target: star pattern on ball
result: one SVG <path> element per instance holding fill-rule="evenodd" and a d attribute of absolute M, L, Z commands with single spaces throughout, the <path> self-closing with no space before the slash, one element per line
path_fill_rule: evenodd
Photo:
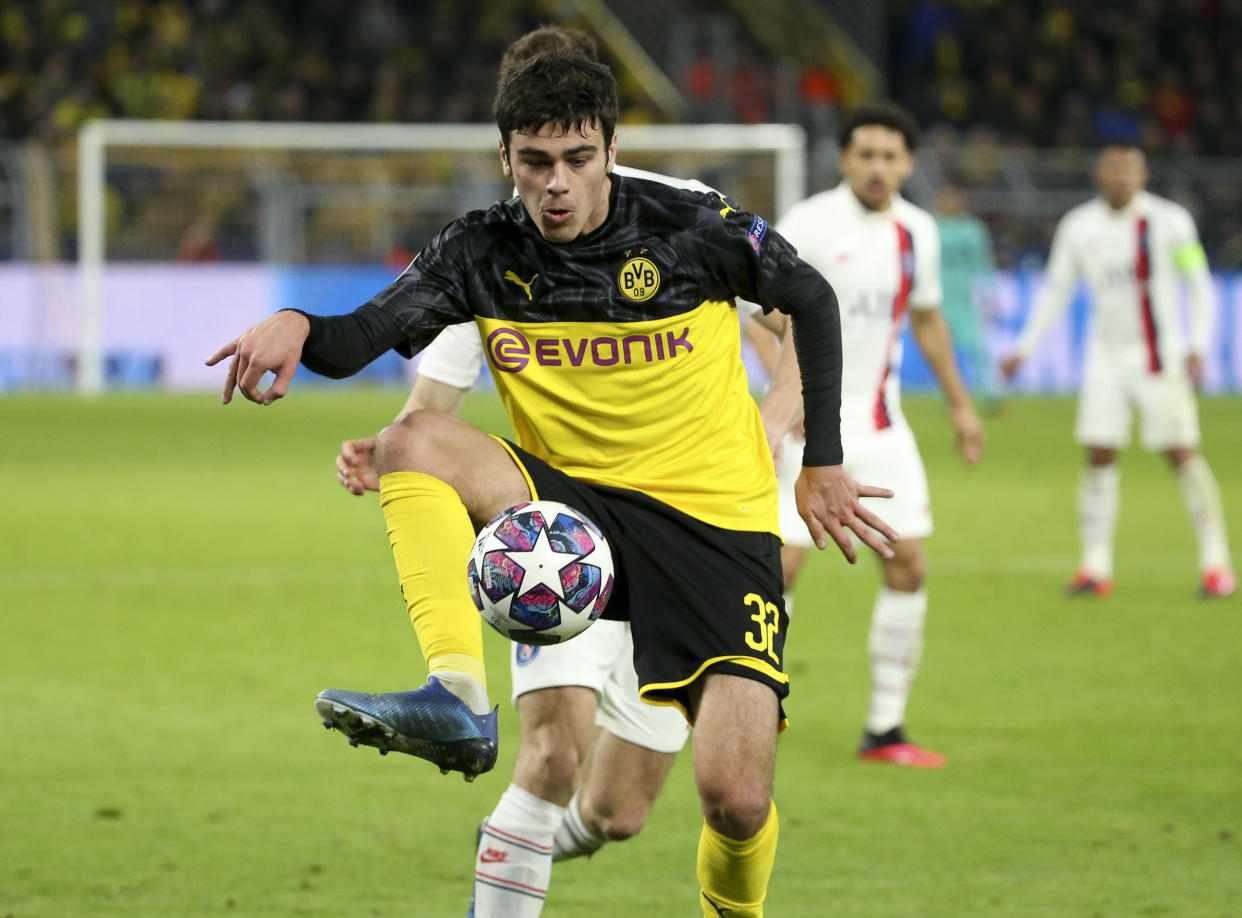
<path fill-rule="evenodd" d="M 521 567 L 524 573 L 520 587 L 515 591 L 516 595 L 524 595 L 542 583 L 557 597 L 563 599 L 564 592 L 560 574 L 562 569 L 578 560 L 579 556 L 574 553 L 557 552 L 552 547 L 545 528 L 541 526 L 534 544 L 529 551 L 506 550 L 508 557 Z"/>

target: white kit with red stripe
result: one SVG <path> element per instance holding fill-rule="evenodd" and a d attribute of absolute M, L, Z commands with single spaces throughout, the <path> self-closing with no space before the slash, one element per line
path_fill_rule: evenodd
<path fill-rule="evenodd" d="M 1053 242 L 1046 273 L 1046 285 L 1017 344 L 1017 353 L 1025 359 L 1062 315 L 1079 279 L 1089 288 L 1093 311 L 1087 354 L 1089 363 L 1106 355 L 1112 363 L 1154 374 L 1182 362 L 1188 349 L 1179 318 L 1178 297 L 1182 274 L 1176 262 L 1177 252 L 1199 244 L 1192 216 L 1182 206 L 1146 191 L 1138 191 L 1124 208 L 1115 210 L 1099 197 L 1070 210 L 1060 221 Z M 1203 342 L 1196 342 L 1196 350 L 1202 350 Z"/>
<path fill-rule="evenodd" d="M 907 538 L 925 537 L 933 532 L 926 474 L 912 433 L 900 406 L 901 337 L 911 309 L 938 309 L 941 299 L 939 235 L 932 215 L 895 195 L 888 210 L 870 211 L 845 184 L 811 197 L 793 207 L 775 228 L 797 247 L 800 256 L 826 276 L 837 294 L 841 316 L 843 364 L 842 389 L 842 434 L 845 470 L 856 480 L 893 489 L 893 500 L 866 499 L 862 501 Z M 793 485 L 801 465 L 801 442 L 787 436 L 779 475 L 780 487 L 780 526 L 786 544 L 810 546 L 810 537 L 796 510 Z"/>
<path fill-rule="evenodd" d="M 1092 304 L 1083 380 L 1075 427 L 1075 440 L 1086 446 L 1119 449 L 1128 445 L 1134 412 L 1141 421 L 1141 443 L 1148 450 L 1198 446 L 1200 435 L 1193 388 L 1185 360 L 1188 350 L 1204 354 L 1215 311 L 1211 280 L 1192 218 L 1182 206 L 1145 191 L 1138 191 L 1124 207 L 1115 209 L 1100 197 L 1075 208 L 1062 217 L 1055 234 L 1044 283 L 1015 351 L 1026 359 L 1063 314 L 1079 281 L 1086 283 Z M 1184 280 L 1188 294 L 1190 336 L 1189 347 L 1179 317 L 1179 293 Z"/>
<path fill-rule="evenodd" d="M 941 301 L 939 237 L 933 216 L 897 195 L 885 211 L 870 211 L 844 183 L 832 189 L 812 196 L 795 206 L 775 227 L 796 246 L 801 257 L 819 270 L 833 286 L 840 305 L 844 361 L 842 385 L 842 433 L 880 430 L 902 421 L 900 402 L 901 335 L 909 309 L 937 308 Z"/>

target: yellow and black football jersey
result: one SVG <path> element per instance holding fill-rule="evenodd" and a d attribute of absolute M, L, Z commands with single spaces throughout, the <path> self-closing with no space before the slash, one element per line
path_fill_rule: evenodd
<path fill-rule="evenodd" d="M 725 196 L 675 189 L 653 181 L 613 176 L 608 217 L 598 229 L 568 244 L 545 241 L 517 198 L 466 215 L 447 226 L 394 283 L 350 315 L 312 319 L 302 359 L 306 367 L 329 376 L 349 375 L 390 347 L 410 357 L 447 325 L 475 320 L 498 388 L 522 448 L 577 480 L 638 490 L 704 522 L 727 529 L 778 532 L 774 472 L 757 408 L 747 389 L 734 298 L 738 296 L 793 314 L 807 403 L 810 464 L 840 463 L 839 418 L 840 337 L 835 298 L 827 284 L 762 217 L 743 212 Z"/>

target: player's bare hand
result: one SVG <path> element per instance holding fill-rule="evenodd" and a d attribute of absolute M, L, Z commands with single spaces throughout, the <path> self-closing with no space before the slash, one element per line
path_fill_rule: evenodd
<path fill-rule="evenodd" d="M 226 357 L 231 357 L 222 395 L 222 403 L 227 405 L 231 401 L 234 388 L 240 390 L 244 397 L 255 403 L 268 405 L 285 395 L 297 369 L 303 345 L 309 333 L 309 323 L 305 316 L 291 311 L 281 311 L 249 329 L 237 338 L 222 347 L 204 362 L 212 367 Z M 260 390 L 260 383 L 265 373 L 271 371 L 276 377 L 266 391 Z"/>
<path fill-rule="evenodd" d="M 984 437 L 981 423 L 972 405 L 966 404 L 952 410 L 952 421 L 955 431 L 955 445 L 967 467 L 974 467 L 981 460 L 984 447 Z"/>
<path fill-rule="evenodd" d="M 379 486 L 374 460 L 376 437 L 348 440 L 342 443 L 335 463 L 339 483 L 352 494 L 361 495 L 368 491 L 377 491 Z"/>
<path fill-rule="evenodd" d="M 1196 391 L 1201 390 L 1203 379 L 1203 363 L 1201 355 L 1195 351 L 1188 354 L 1186 359 L 1187 371 L 1193 386 Z"/>
<path fill-rule="evenodd" d="M 1024 361 L 1021 356 L 1015 354 L 1007 357 L 1000 363 L 1000 371 L 1007 381 L 1012 380 L 1013 376 L 1017 373 Z"/>
<path fill-rule="evenodd" d="M 884 559 L 893 558 L 894 552 L 884 539 L 894 543 L 899 535 L 878 516 L 861 505 L 859 497 L 891 498 L 894 494 L 888 489 L 861 484 L 853 480 L 840 465 L 804 467 L 795 485 L 795 492 L 798 510 L 806 524 L 815 543 L 821 549 L 826 548 L 830 536 L 851 564 L 858 560 L 848 530 Z"/>

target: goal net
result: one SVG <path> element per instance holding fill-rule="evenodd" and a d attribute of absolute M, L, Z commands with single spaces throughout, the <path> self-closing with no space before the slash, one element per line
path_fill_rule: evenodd
<path fill-rule="evenodd" d="M 73 375 L 78 390 L 87 394 L 142 380 L 178 387 L 208 384 L 200 369 L 203 353 L 273 310 L 290 305 L 322 312 L 345 312 L 391 280 L 441 227 L 463 213 L 509 196 L 513 189 L 500 172 L 495 125 L 416 125 L 97 121 L 83 127 L 79 140 L 79 256 Z M 704 182 L 731 195 L 746 208 L 776 219 L 805 193 L 805 139 L 801 128 L 790 125 L 618 125 L 619 163 Z"/>

